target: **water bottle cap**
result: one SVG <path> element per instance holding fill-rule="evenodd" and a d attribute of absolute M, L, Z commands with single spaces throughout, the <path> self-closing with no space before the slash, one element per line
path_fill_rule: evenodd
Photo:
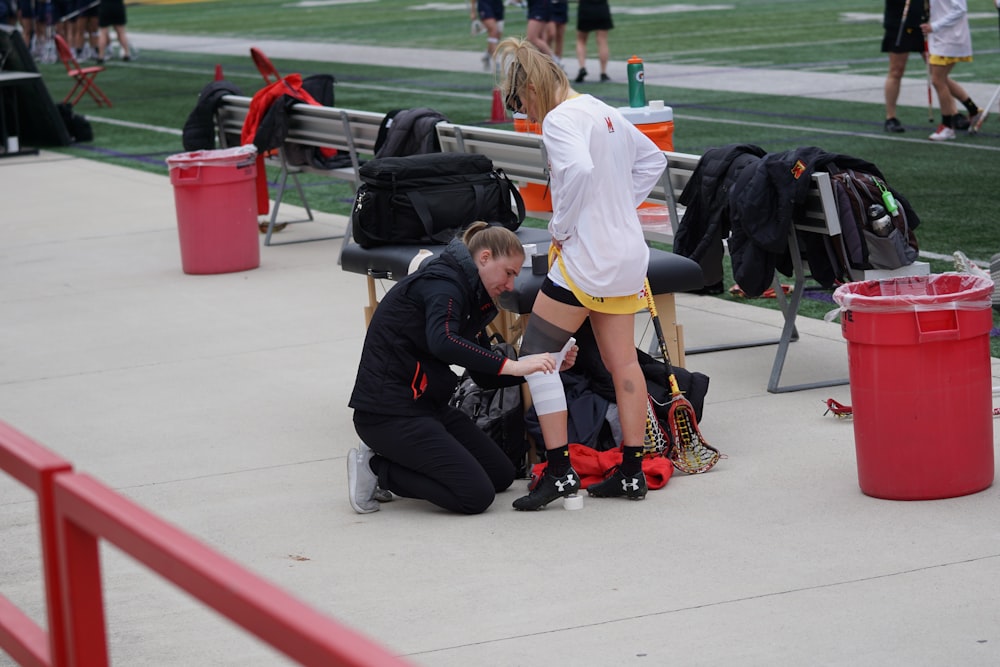
<path fill-rule="evenodd" d="M 629 64 L 639 64 L 643 63 L 643 60 L 636 55 L 634 55 L 626 62 Z"/>

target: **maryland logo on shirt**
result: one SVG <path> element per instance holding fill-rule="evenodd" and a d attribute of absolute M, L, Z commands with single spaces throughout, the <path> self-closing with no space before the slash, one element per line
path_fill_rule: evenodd
<path fill-rule="evenodd" d="M 797 160 L 793 166 L 791 170 L 794 179 L 798 179 L 802 176 L 806 169 L 806 165 L 801 160 Z"/>

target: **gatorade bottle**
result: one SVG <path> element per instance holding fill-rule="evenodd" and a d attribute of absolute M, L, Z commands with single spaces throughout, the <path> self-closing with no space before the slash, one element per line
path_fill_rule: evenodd
<path fill-rule="evenodd" d="M 642 59 L 634 55 L 627 62 L 627 74 L 629 89 L 629 106 L 633 108 L 638 108 L 646 106 L 646 99 L 644 85 L 644 71 Z"/>

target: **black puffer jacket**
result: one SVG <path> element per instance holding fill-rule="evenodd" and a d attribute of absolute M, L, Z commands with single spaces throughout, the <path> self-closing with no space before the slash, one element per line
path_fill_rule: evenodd
<path fill-rule="evenodd" d="M 850 168 L 875 174 L 882 178 L 875 164 L 850 156 L 832 153 L 817 147 L 804 147 L 777 153 L 769 153 L 741 173 L 730 193 L 730 219 L 733 231 L 728 243 L 735 281 L 749 297 L 759 296 L 770 286 L 776 269 L 788 277 L 793 272 L 788 244 L 788 235 L 792 225 L 804 216 L 805 205 L 814 171 L 827 171 L 831 163 L 843 169 Z M 815 235 L 806 235 L 810 237 L 805 250 L 814 278 L 825 284 L 831 281 L 833 275 L 825 250 L 814 242 L 823 240 Z"/>
<path fill-rule="evenodd" d="M 467 369 L 477 384 L 486 387 L 511 386 L 520 382 L 522 378 L 498 375 L 508 359 L 490 349 L 483 330 L 497 315 L 497 308 L 483 286 L 467 248 L 461 240 L 452 241 L 442 254 L 396 284 L 382 300 L 369 325 L 349 406 L 357 410 L 387 415 L 410 416 L 436 414 L 446 406 L 460 379 L 449 367 L 455 365 Z"/>
<path fill-rule="evenodd" d="M 731 144 L 718 148 L 710 149 L 703 154 L 678 200 L 686 209 L 683 217 L 679 224 L 673 247 L 675 253 L 692 259 L 702 264 L 705 277 L 722 275 L 722 242 L 730 236 L 729 194 L 744 168 L 754 163 L 767 153 L 761 147 L 749 144 Z"/>
<path fill-rule="evenodd" d="M 225 80 L 211 82 L 206 85 L 200 93 L 195 107 L 190 113 L 184 125 L 182 133 L 182 141 L 185 151 L 208 150 L 216 148 L 214 115 L 223 97 L 227 95 L 242 95 L 240 89 L 234 84 Z"/>

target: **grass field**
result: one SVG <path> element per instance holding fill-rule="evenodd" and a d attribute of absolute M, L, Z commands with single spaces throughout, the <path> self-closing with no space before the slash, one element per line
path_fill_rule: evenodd
<path fill-rule="evenodd" d="M 730 143 L 754 143 L 772 152 L 810 145 L 876 162 L 893 185 L 907 196 L 922 219 L 917 235 L 923 250 L 948 258 L 956 249 L 981 262 L 1000 250 L 995 189 L 1000 145 L 1000 113 L 995 109 L 982 134 L 940 146 L 925 139 L 934 126 L 927 121 L 927 107 L 902 108 L 899 115 L 909 130 L 903 135 L 884 135 L 882 95 L 868 103 L 819 100 L 783 95 L 777 90 L 748 93 L 648 85 L 648 98 L 662 98 L 675 110 L 675 150 L 694 153 Z M 865 0 L 819 3 L 796 0 L 739 0 L 725 4 L 700 0 L 674 5 L 638 0 L 612 1 L 615 25 L 610 37 L 613 61 L 639 53 L 647 63 L 740 67 L 885 76 L 886 58 L 879 52 L 881 4 Z M 470 61 L 477 62 L 485 40 L 469 35 L 467 3 L 461 2 L 415 4 L 398 0 L 354 2 L 234 0 L 183 2 L 170 1 L 129 4 L 128 28 L 135 32 L 202 35 L 467 51 Z M 144 50 L 139 36 L 140 59 L 133 63 L 110 62 L 98 80 L 115 102 L 113 109 L 96 109 L 91 101 L 82 101 L 77 110 L 93 120 L 95 141 L 64 149 L 68 152 L 166 174 L 165 157 L 182 150 L 179 132 L 201 88 L 212 79 L 216 64 L 249 96 L 264 83 L 248 56 L 223 56 Z M 328 72 L 337 76 L 336 105 L 376 111 L 431 105 L 456 122 L 477 123 L 489 119 L 493 78 L 482 72 L 444 72 L 421 68 L 419 61 L 411 68 L 284 59 L 275 62 L 281 72 Z M 1000 32 L 993 2 L 970 3 L 975 60 L 955 67 L 955 80 L 1000 85 Z M 320 210 L 343 214 L 350 210 L 351 189 L 314 180 L 309 189 L 310 203 Z M 577 86 L 617 106 L 628 104 L 623 72 L 611 72 L 613 83 Z M 70 84 L 60 65 L 42 65 L 41 69 L 54 98 L 61 99 Z M 568 71 L 575 74 L 574 41 L 575 8 L 572 3 L 564 53 Z M 506 35 L 524 34 L 524 10 L 507 6 Z M 919 59 L 913 59 L 907 75 L 922 82 L 926 74 Z M 804 313 L 816 316 L 831 308 L 828 302 L 805 306 Z M 951 269 L 950 260 L 932 261 L 935 272 Z M 1000 356 L 1000 344 L 994 339 L 994 356 Z"/>

